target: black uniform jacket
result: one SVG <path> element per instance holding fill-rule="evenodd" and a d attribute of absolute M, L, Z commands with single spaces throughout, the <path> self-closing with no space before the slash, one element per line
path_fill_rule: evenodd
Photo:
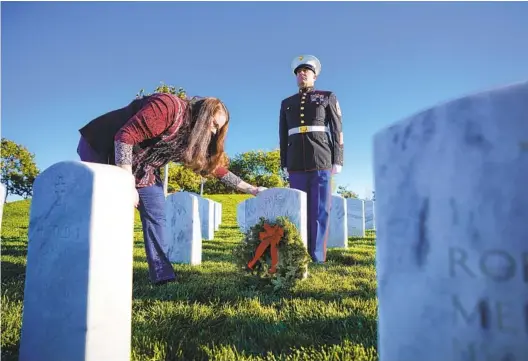
<path fill-rule="evenodd" d="M 320 170 L 330 169 L 334 164 L 343 166 L 343 150 L 342 121 L 341 112 L 336 95 L 330 91 L 315 90 L 310 88 L 284 99 L 281 104 L 279 125 L 281 168 L 287 168 L 288 172 Z M 318 131 L 310 132 L 303 126 L 326 126 L 330 132 Z M 288 131 L 295 128 L 298 133 L 289 135 Z"/>

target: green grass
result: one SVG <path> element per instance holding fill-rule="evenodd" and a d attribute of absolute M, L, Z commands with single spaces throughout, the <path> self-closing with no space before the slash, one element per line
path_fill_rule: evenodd
<path fill-rule="evenodd" d="M 375 239 L 372 234 L 362 239 L 349 238 L 349 249 L 329 249 L 327 265 L 309 265 L 310 277 L 285 294 L 274 294 L 236 272 L 231 251 L 243 237 L 236 224 L 236 204 L 248 196 L 242 195 L 216 195 L 207 197 L 223 203 L 223 222 L 213 241 L 203 241 L 203 265 L 195 266 L 174 264 L 180 282 L 156 287 L 149 284 L 139 218 L 137 212 L 135 230 L 132 350 L 131 360 L 214 360 L 218 361 L 243 360 L 303 360 L 336 360 L 373 361 L 378 360 L 376 348 L 377 314 L 375 267 Z M 1 262 L 2 281 L 1 310 L 1 359 L 6 361 L 18 359 L 25 271 L 29 208 L 29 200 L 5 204 L 2 229 Z"/>

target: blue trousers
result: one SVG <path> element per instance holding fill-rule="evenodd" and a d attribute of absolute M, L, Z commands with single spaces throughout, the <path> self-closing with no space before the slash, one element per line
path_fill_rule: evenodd
<path fill-rule="evenodd" d="M 165 207 L 165 198 L 162 184 L 156 183 L 154 185 L 137 189 L 140 201 L 138 208 L 142 224 L 145 249 L 149 271 L 149 276 L 152 283 L 155 283 L 174 280 L 176 278 L 173 268 L 164 251 L 165 245 L 164 231 L 166 222 Z M 77 151 L 82 161 L 97 163 L 107 163 L 107 160 L 102 157 L 92 149 L 88 143 L 81 137 Z"/>
<path fill-rule="evenodd" d="M 331 170 L 319 170 L 321 171 L 293 172 L 289 174 L 290 188 L 301 190 L 307 193 L 307 217 L 308 251 L 314 262 L 325 262 L 329 227 L 329 220 L 331 200 Z"/>

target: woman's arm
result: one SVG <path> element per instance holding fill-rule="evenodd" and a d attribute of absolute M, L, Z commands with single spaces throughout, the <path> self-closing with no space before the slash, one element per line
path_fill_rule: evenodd
<path fill-rule="evenodd" d="M 220 181 L 228 186 L 237 190 L 248 194 L 257 195 L 261 191 L 267 189 L 263 187 L 256 187 L 247 183 L 226 168 L 221 167 L 216 170 L 214 174 Z"/>

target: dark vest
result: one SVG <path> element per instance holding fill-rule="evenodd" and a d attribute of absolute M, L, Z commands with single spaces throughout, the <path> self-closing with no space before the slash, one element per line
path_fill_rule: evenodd
<path fill-rule="evenodd" d="M 126 107 L 106 113 L 96 118 L 80 129 L 79 131 L 83 137 L 93 149 L 95 151 L 103 157 L 108 159 L 110 164 L 115 164 L 114 141 L 114 137 L 121 127 L 123 127 L 130 118 L 139 111 L 148 97 L 144 97 L 140 99 L 135 99 Z"/>

